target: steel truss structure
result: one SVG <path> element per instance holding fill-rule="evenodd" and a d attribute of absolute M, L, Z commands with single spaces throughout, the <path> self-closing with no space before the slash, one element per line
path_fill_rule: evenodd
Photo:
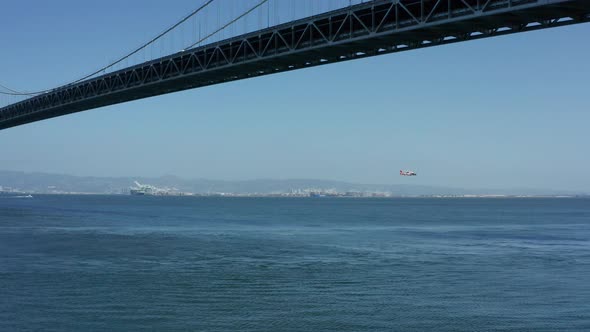
<path fill-rule="evenodd" d="M 272 27 L 164 57 L 74 84 L 61 87 L 0 109 L 0 129 L 100 107 L 167 93 L 302 68 L 419 48 L 579 23 L 590 21 L 590 0 L 374 0 L 365 3 Z"/>

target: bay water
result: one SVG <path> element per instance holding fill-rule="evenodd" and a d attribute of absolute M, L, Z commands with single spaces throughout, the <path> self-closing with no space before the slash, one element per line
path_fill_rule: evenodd
<path fill-rule="evenodd" d="M 0 331 L 122 331 L 143 330 L 166 331 L 590 331 L 590 199 L 576 198 L 269 198 L 36 195 L 32 198 L 0 198 Z"/>

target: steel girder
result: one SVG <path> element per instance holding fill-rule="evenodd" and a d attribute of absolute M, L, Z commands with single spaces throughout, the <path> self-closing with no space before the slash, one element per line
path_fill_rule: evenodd
<path fill-rule="evenodd" d="M 172 92 L 296 69 L 413 49 L 590 21 L 590 1 L 586 0 L 374 0 L 362 4 L 291 22 L 178 53 L 74 84 L 63 86 L 46 93 L 0 109 L 0 130 L 11 127 L 76 112 Z"/>

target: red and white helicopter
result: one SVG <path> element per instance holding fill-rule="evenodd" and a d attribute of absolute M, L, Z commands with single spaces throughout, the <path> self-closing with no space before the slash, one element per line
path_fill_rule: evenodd
<path fill-rule="evenodd" d="M 400 175 L 403 176 L 417 176 L 417 174 L 415 172 L 411 171 L 406 171 L 400 170 Z"/>

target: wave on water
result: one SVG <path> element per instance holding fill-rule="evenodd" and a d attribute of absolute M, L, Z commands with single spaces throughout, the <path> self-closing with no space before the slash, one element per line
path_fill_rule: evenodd
<path fill-rule="evenodd" d="M 17 196 L 10 196 L 7 198 L 33 198 L 33 196 L 31 195 L 21 195 Z"/>

